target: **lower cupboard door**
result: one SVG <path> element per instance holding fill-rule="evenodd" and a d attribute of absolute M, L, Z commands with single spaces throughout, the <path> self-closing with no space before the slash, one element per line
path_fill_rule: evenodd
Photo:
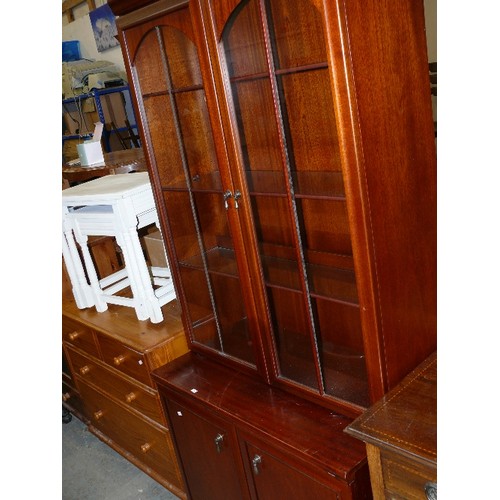
<path fill-rule="evenodd" d="M 340 492 L 325 485 L 265 451 L 245 442 L 247 455 L 247 468 L 252 476 L 253 496 L 261 500 L 328 500 L 341 498 Z"/>
<path fill-rule="evenodd" d="M 238 451 L 237 443 L 231 433 L 232 427 L 212 418 L 209 420 L 196 414 L 177 403 L 167 399 L 166 403 L 174 436 L 177 446 L 179 456 L 186 479 L 191 500 L 234 500 L 245 499 L 249 498 L 243 491 L 239 481 L 240 474 L 236 463 Z"/>

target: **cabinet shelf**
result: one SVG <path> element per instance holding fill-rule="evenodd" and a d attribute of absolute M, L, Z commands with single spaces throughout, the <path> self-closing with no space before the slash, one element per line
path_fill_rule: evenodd
<path fill-rule="evenodd" d="M 316 171 L 296 171 L 292 173 L 292 180 L 296 198 L 324 198 L 341 200 L 345 200 L 345 196 L 343 180 L 341 172 Z M 246 171 L 246 176 L 249 189 L 251 195 L 272 195 L 285 196 L 287 195 L 285 179 L 282 171 L 260 170 Z"/>
<path fill-rule="evenodd" d="M 330 300 L 358 307 L 358 299 L 354 270 L 334 268 L 323 265 L 308 263 L 306 266 L 309 279 L 312 297 L 321 299 Z M 293 291 L 301 291 L 300 275 L 297 261 L 263 255 L 261 258 L 266 286 L 271 287 L 283 288 Z M 234 249 L 215 247 L 206 252 L 204 256 L 208 267 L 208 272 L 239 279 Z M 189 259 L 179 262 L 180 266 L 203 270 L 203 259 L 201 255 L 197 255 Z"/>
<path fill-rule="evenodd" d="M 319 62 L 321 63 L 311 64 L 300 66 L 285 68 L 275 69 L 274 73 L 279 76 L 284 75 L 300 73 L 301 72 L 312 71 L 320 69 L 327 69 L 329 65 L 325 62 Z M 261 72 L 257 73 L 236 75 L 231 76 L 228 80 L 232 83 L 247 82 L 263 79 L 268 79 L 270 75 L 266 72 Z"/>

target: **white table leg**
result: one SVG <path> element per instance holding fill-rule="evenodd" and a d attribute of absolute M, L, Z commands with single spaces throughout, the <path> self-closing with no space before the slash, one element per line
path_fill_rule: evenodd
<path fill-rule="evenodd" d="M 65 230 L 62 235 L 62 252 L 65 264 L 72 286 L 72 290 L 75 301 L 78 308 L 81 309 L 94 306 L 94 297 L 90 286 L 88 285 L 77 248 L 74 239 L 72 230 Z"/>

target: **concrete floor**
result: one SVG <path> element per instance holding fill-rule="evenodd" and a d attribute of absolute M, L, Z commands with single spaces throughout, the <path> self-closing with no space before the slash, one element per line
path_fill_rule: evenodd
<path fill-rule="evenodd" d="M 74 416 L 68 424 L 62 424 L 62 500 L 180 500 L 177 497 L 125 459 L 87 430 L 86 426 Z"/>

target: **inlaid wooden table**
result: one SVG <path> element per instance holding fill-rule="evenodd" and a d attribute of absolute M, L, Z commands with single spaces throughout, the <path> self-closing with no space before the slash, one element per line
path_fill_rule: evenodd
<path fill-rule="evenodd" d="M 374 500 L 389 499 L 437 499 L 437 356 L 435 352 L 411 373 L 405 379 L 378 402 L 346 428 L 346 432 L 366 443 Z"/>

